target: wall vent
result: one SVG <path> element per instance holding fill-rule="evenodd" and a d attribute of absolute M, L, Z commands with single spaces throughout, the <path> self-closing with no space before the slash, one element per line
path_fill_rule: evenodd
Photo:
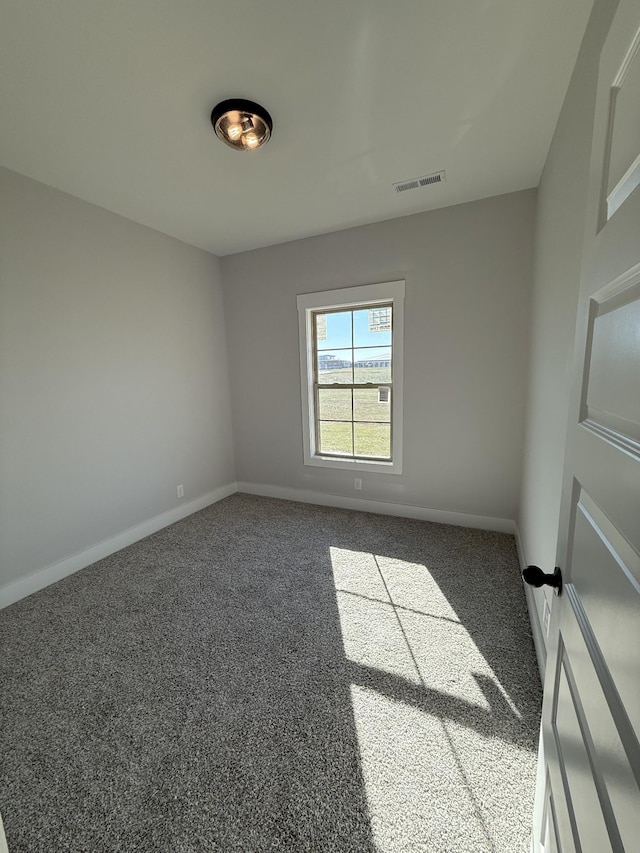
<path fill-rule="evenodd" d="M 446 175 L 444 170 L 436 173 L 407 180 L 395 183 L 392 185 L 397 193 L 415 189 L 443 182 L 446 180 Z"/>

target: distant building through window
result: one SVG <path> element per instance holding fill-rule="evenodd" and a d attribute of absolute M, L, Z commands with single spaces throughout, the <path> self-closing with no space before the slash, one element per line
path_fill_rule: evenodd
<path fill-rule="evenodd" d="M 372 308 L 369 312 L 369 325 L 370 331 L 387 331 L 391 330 L 391 326 L 392 312 L 391 307 L 387 306 L 388 307 Z"/>

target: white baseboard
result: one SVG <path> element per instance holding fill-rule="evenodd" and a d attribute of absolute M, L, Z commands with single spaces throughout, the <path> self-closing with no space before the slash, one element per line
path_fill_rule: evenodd
<path fill-rule="evenodd" d="M 288 500 L 387 515 L 398 516 L 421 520 L 513 534 L 515 530 L 515 522 L 509 519 L 456 512 L 425 507 L 336 495 L 294 488 L 244 482 L 238 482 L 238 491 L 261 496 L 278 498 Z"/>
<path fill-rule="evenodd" d="M 238 491 L 261 496 L 362 511 L 513 534 L 518 538 L 515 522 L 509 519 L 456 512 L 425 507 L 336 495 L 294 488 L 244 482 L 234 482 L 219 488 L 199 498 L 171 509 L 80 552 L 8 584 L 0 588 L 0 609 L 9 605 L 149 535 Z"/>
<path fill-rule="evenodd" d="M 532 587 L 523 581 L 534 645 L 539 670 L 542 683 L 544 683 L 546 668 L 546 644 L 533 589 Z M 515 526 L 515 537 L 516 545 L 521 571 L 528 565 L 523 546 L 519 530 L 517 524 Z"/>
<path fill-rule="evenodd" d="M 200 497 L 166 511 L 73 555 L 10 583 L 0 588 L 0 609 L 38 591 L 43 588 L 160 530 L 238 491 L 238 485 L 234 482 L 218 488 Z"/>

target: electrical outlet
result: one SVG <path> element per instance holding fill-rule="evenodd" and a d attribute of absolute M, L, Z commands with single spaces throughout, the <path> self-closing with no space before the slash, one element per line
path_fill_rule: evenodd
<path fill-rule="evenodd" d="M 177 485 L 177 497 L 180 498 L 184 497 L 184 484 L 179 484 L 181 485 Z"/>
<path fill-rule="evenodd" d="M 543 628 L 545 636 L 548 637 L 549 632 L 550 616 L 550 608 L 547 600 L 545 597 L 543 607 Z"/>
<path fill-rule="evenodd" d="M 354 481 L 354 489 L 357 490 L 361 490 L 362 488 L 362 479 L 360 478 L 355 478 Z"/>

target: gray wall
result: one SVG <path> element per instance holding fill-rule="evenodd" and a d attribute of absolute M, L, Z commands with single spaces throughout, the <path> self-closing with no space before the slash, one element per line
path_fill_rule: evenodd
<path fill-rule="evenodd" d="M 80 551 L 178 505 L 176 484 L 185 484 L 185 502 L 235 480 L 222 295 L 218 258 L 6 170 L 0 171 L 0 587 Z"/>
<path fill-rule="evenodd" d="M 531 329 L 531 348 L 523 480 L 519 526 L 525 560 L 551 570 L 555 564 L 569 400 L 577 301 L 580 278 L 597 77 L 600 50 L 617 3 L 612 0 L 596 0 L 542 175 L 538 193 Z M 545 591 L 534 592 L 536 604 L 541 612 Z"/>
<path fill-rule="evenodd" d="M 221 260 L 225 298 L 238 481 L 511 519 L 517 516 L 524 420 L 526 365 L 535 191 L 530 190 L 226 257 Z M 404 475 L 362 474 L 363 492 L 353 493 L 353 472 L 305 467 L 303 461 L 296 294 L 406 278 L 405 329 Z"/>

